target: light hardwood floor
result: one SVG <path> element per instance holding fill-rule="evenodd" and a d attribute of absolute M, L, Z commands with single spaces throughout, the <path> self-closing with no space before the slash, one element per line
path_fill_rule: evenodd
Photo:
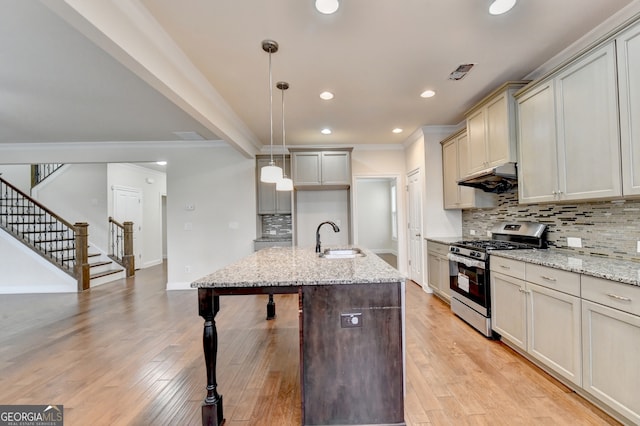
<path fill-rule="evenodd" d="M 197 314 L 196 293 L 192 290 L 165 292 L 166 271 L 162 265 L 138 271 L 135 279 L 121 280 L 92 289 L 81 294 L 0 295 L 0 404 L 64 404 L 65 425 L 196 425 L 200 423 L 200 405 L 205 393 L 205 375 L 202 351 L 202 321 Z M 616 422 L 499 342 L 487 340 L 450 313 L 448 306 L 410 281 L 407 286 L 407 350 L 405 419 L 408 425 L 602 425 Z M 266 296 L 223 296 L 217 320 L 220 341 L 218 379 L 228 425 L 286 426 L 300 424 L 300 405 L 297 295 L 276 295 L 278 318 L 272 321 L 265 321 Z"/>

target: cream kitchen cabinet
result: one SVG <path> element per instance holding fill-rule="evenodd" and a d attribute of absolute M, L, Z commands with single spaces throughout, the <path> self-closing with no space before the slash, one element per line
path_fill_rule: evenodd
<path fill-rule="evenodd" d="M 620 180 L 620 141 L 618 129 L 617 87 L 614 43 L 609 43 L 583 56 L 546 80 L 518 94 L 519 146 L 519 202 L 527 203 L 613 198 L 622 195 L 622 186 Z"/>
<path fill-rule="evenodd" d="M 622 33 L 616 38 L 620 115 L 620 127 L 622 158 L 623 195 L 640 195 L 640 24 L 636 24 Z"/>
<path fill-rule="evenodd" d="M 427 241 L 428 277 L 428 284 L 435 294 L 446 301 L 450 303 L 450 278 L 451 274 L 449 261 L 447 257 L 448 251 L 448 245 L 431 241 Z"/>
<path fill-rule="evenodd" d="M 443 204 L 445 209 L 486 208 L 497 206 L 497 196 L 491 193 L 487 193 L 470 187 L 461 186 L 456 183 L 461 177 L 467 175 L 468 155 L 468 141 L 466 129 L 462 129 L 441 142 L 442 148 L 443 174 Z"/>
<path fill-rule="evenodd" d="M 582 310 L 583 358 L 583 389 L 627 418 L 634 424 L 640 424 L 640 364 L 637 357 L 640 352 L 640 288 L 588 276 L 583 276 Z"/>
<path fill-rule="evenodd" d="M 349 187 L 351 184 L 351 148 L 347 149 L 337 149 L 326 151 L 322 150 L 290 149 L 292 157 L 292 179 L 295 187 L 319 187 L 323 186 L 334 187 Z"/>
<path fill-rule="evenodd" d="M 526 352 L 532 357 L 561 376 L 579 386 L 582 382 L 580 278 L 578 274 L 492 256 L 491 275 L 492 317 L 492 329 L 499 334 L 508 343 Z"/>
<path fill-rule="evenodd" d="M 468 138 L 468 165 L 467 172 L 462 176 L 467 176 L 486 169 L 508 162 L 513 162 L 517 161 L 515 102 L 513 94 L 528 82 L 507 82 L 488 96 L 466 114 L 466 126 Z"/>
<path fill-rule="evenodd" d="M 291 214 L 292 208 L 292 196 L 291 191 L 276 191 L 276 183 L 267 183 L 261 182 L 259 178 L 261 168 L 268 165 L 270 161 L 270 157 L 259 157 L 256 162 L 257 166 L 257 196 L 258 214 Z M 278 167 L 283 167 L 282 156 L 274 157 L 274 162 Z M 285 157 L 286 170 L 290 172 L 289 157 Z"/>

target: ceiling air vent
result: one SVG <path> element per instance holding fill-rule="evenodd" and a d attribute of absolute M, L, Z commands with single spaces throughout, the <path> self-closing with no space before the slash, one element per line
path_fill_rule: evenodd
<path fill-rule="evenodd" d="M 462 64 L 457 67 L 449 76 L 450 81 L 451 80 L 460 80 L 466 76 L 466 75 L 472 68 L 475 64 Z"/>

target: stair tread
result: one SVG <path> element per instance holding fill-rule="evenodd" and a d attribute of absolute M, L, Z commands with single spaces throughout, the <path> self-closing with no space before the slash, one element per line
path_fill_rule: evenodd
<path fill-rule="evenodd" d="M 90 263 L 89 266 L 92 267 L 97 267 L 111 264 L 114 262 L 108 261 L 98 261 L 100 262 Z"/>
<path fill-rule="evenodd" d="M 111 270 L 93 274 L 90 275 L 90 279 L 94 279 L 122 272 L 122 270 L 117 270 L 113 269 L 115 270 Z"/>

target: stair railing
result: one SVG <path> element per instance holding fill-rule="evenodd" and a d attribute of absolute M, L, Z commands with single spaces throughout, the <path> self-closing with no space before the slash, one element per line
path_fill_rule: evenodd
<path fill-rule="evenodd" d="M 109 257 L 124 267 L 126 272 L 126 276 L 130 277 L 135 275 L 135 257 L 133 251 L 133 222 L 127 221 L 121 223 L 109 216 L 109 234 L 110 240 L 109 244 L 110 250 Z"/>
<path fill-rule="evenodd" d="M 38 164 L 31 164 L 31 187 L 33 188 L 63 166 L 63 163 L 42 163 Z"/>
<path fill-rule="evenodd" d="M 88 223 L 82 223 L 72 224 L 61 217 L 0 177 L 0 227 L 47 260 L 55 265 L 78 281 L 78 292 L 89 288 L 88 239 Z"/>

